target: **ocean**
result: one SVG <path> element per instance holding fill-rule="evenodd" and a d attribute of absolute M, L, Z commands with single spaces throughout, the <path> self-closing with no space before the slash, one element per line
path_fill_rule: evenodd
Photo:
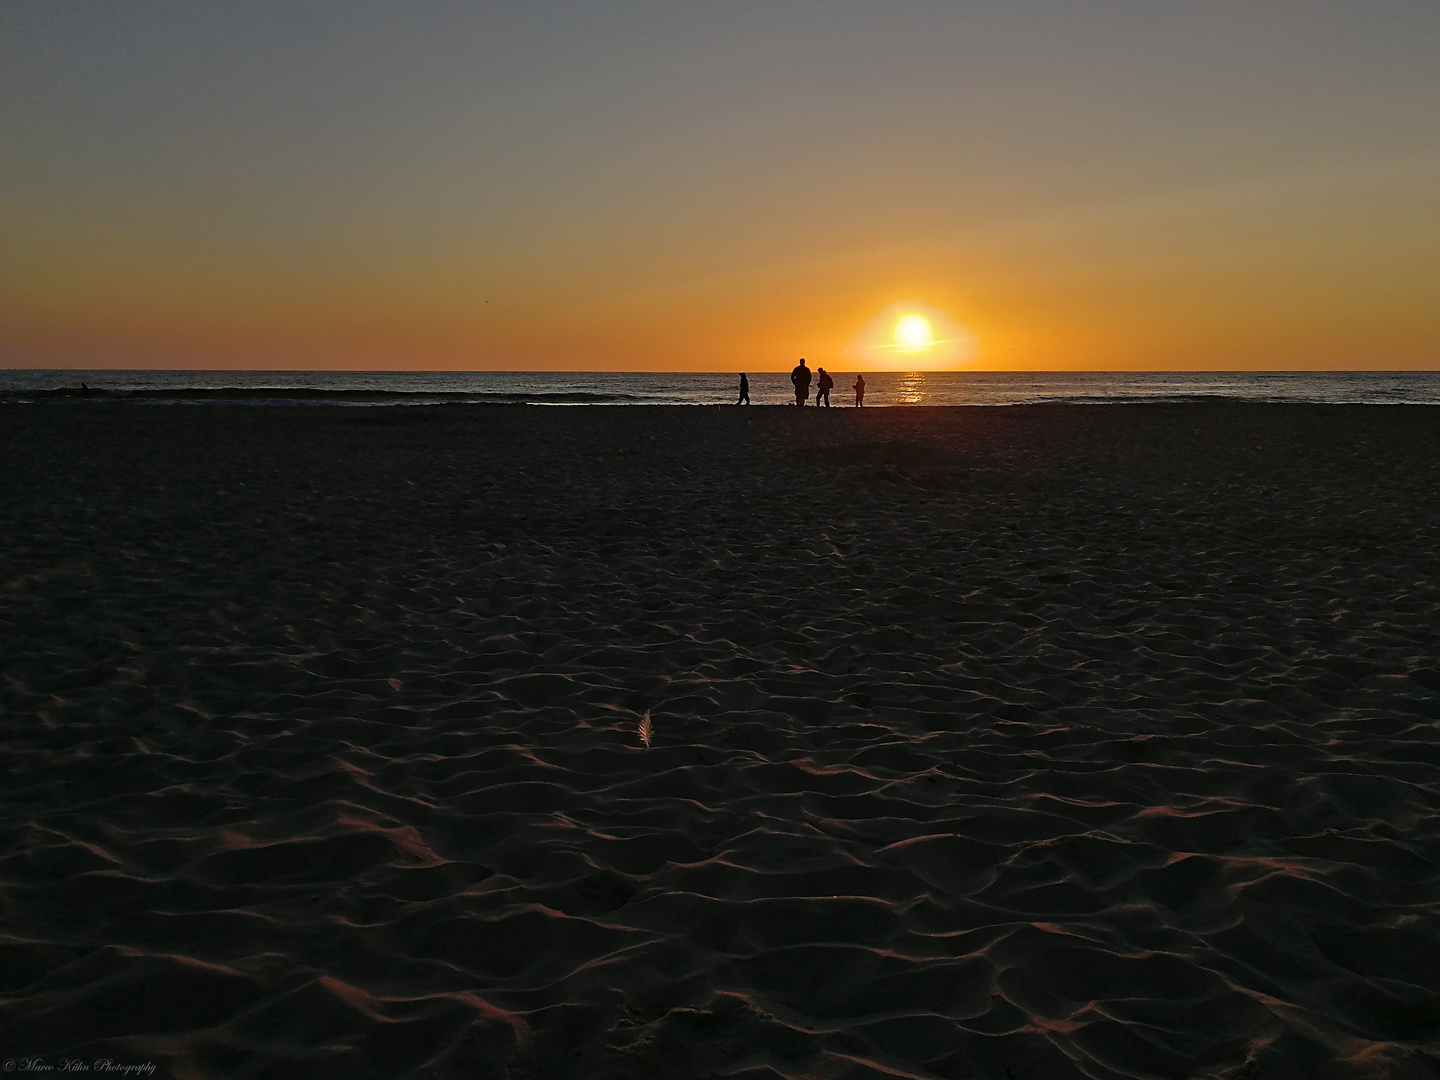
<path fill-rule="evenodd" d="M 571 405 L 705 405 L 735 403 L 739 373 L 570 372 L 146 370 L 0 369 L 0 402 L 98 403 L 105 402 L 168 403 L 192 402 L 350 406 L 464 403 Z M 1262 402 L 1440 404 L 1440 371 L 1210 372 L 981 372 L 866 372 L 866 406 L 965 405 L 995 406 L 1046 403 L 1180 402 L 1217 399 Z M 787 372 L 750 372 L 750 398 L 755 405 L 788 403 L 793 397 Z M 852 405 L 853 372 L 836 372 L 835 406 Z"/>

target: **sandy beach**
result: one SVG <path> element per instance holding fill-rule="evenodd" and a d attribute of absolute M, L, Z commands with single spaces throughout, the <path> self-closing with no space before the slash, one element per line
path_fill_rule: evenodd
<path fill-rule="evenodd" d="M 1406 407 L 1217 404 L 915 409 L 115 406 L 53 403 L 0 411 L 0 1056 L 20 1063 L 113 1060 L 177 1078 L 643 1078 L 1045 1080 L 1393 1080 L 1440 1075 L 1440 411 Z"/>

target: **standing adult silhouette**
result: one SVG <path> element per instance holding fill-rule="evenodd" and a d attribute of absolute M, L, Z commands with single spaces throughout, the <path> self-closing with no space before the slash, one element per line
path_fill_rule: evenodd
<path fill-rule="evenodd" d="M 857 374 L 856 380 L 854 384 L 855 400 L 856 407 L 860 407 L 864 405 L 865 385 L 865 381 L 862 374 Z"/>
<path fill-rule="evenodd" d="M 833 379 L 821 366 L 818 371 L 816 402 L 817 407 L 821 405 L 822 401 L 825 407 L 830 407 L 830 392 L 834 385 Z"/>
<path fill-rule="evenodd" d="M 791 379 L 795 389 L 795 404 L 802 407 L 808 399 L 812 374 L 803 357 L 801 358 L 798 365 L 792 370 Z"/>
<path fill-rule="evenodd" d="M 744 373 L 740 373 L 739 392 L 739 398 L 737 401 L 737 405 L 743 404 L 747 405 L 751 404 L 750 399 L 747 375 Z"/>

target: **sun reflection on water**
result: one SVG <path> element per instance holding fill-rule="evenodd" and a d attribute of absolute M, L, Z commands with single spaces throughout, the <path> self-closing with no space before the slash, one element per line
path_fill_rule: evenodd
<path fill-rule="evenodd" d="M 902 375 L 896 391 L 895 400 L 897 404 L 920 404 L 925 398 L 925 376 L 923 372 L 913 372 Z"/>

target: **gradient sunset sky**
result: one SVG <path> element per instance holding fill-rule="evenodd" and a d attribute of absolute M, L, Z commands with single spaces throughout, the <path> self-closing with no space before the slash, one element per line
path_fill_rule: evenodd
<path fill-rule="evenodd" d="M 904 312 L 926 313 L 958 363 L 978 369 L 1440 368 L 1440 4 L 1433 0 L 1161 0 L 589 3 L 155 2 L 48 1 L 0 5 L 0 367 L 787 370 L 799 355 L 842 371 L 877 367 L 875 347 Z"/>

